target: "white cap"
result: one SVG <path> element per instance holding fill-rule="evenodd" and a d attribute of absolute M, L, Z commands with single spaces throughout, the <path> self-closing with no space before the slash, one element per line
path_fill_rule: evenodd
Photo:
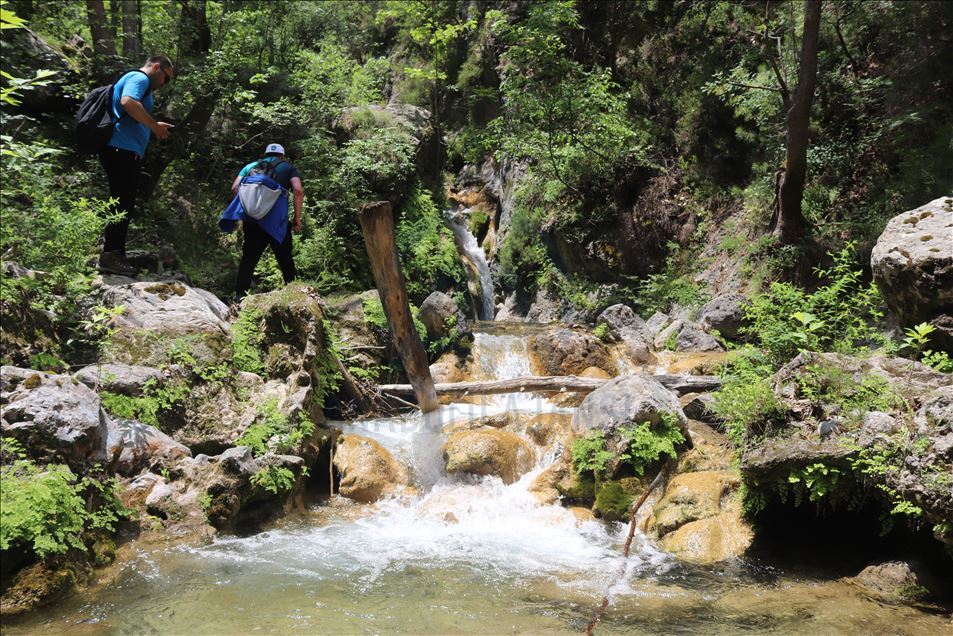
<path fill-rule="evenodd" d="M 285 150 L 283 146 L 276 143 L 272 143 L 266 146 L 265 154 L 274 153 L 285 154 Z"/>

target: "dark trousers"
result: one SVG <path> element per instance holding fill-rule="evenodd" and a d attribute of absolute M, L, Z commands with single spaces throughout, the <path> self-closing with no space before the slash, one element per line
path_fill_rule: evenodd
<path fill-rule="evenodd" d="M 107 225 L 104 234 L 104 252 L 117 252 L 124 255 L 128 229 L 134 210 L 142 162 L 141 157 L 132 151 L 106 146 L 99 153 L 100 160 L 108 179 L 110 196 L 119 202 L 111 209 L 122 213 L 122 218 Z"/>
<path fill-rule="evenodd" d="M 275 256 L 286 284 L 294 280 L 296 276 L 292 253 L 292 229 L 288 227 L 284 240 L 279 244 L 272 240 L 270 236 L 254 221 L 248 220 L 242 222 L 244 237 L 242 255 L 239 266 L 236 290 L 236 297 L 240 299 L 246 295 L 251 283 L 253 273 L 266 247 L 270 245 Z"/>

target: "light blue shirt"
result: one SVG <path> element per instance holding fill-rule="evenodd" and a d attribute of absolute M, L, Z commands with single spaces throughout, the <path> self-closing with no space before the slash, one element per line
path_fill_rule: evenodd
<path fill-rule="evenodd" d="M 129 96 L 140 102 L 148 113 L 152 114 L 153 102 L 152 92 L 146 93 L 150 86 L 150 80 L 145 73 L 138 71 L 131 71 L 123 76 L 114 85 L 112 104 L 113 108 L 113 114 L 118 120 L 108 146 L 128 150 L 137 153 L 141 159 L 144 155 L 150 139 L 150 130 L 127 114 L 121 105 L 121 97 Z"/>

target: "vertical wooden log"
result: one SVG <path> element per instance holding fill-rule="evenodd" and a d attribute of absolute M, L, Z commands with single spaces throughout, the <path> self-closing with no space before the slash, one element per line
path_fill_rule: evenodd
<path fill-rule="evenodd" d="M 359 217 L 375 283 L 399 353 L 421 410 L 426 413 L 437 409 L 439 405 L 429 367 L 428 358 L 414 326 L 405 285 L 400 266 L 395 239 L 391 204 L 385 201 L 363 204 L 359 211 Z"/>

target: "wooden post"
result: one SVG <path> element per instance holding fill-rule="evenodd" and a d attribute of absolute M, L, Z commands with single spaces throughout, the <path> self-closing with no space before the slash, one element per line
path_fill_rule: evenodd
<path fill-rule="evenodd" d="M 363 204 L 359 210 L 359 217 L 375 283 L 400 356 L 420 407 L 424 413 L 435 410 L 439 407 L 426 353 L 414 326 L 397 252 L 391 206 L 389 202 L 383 201 Z"/>

